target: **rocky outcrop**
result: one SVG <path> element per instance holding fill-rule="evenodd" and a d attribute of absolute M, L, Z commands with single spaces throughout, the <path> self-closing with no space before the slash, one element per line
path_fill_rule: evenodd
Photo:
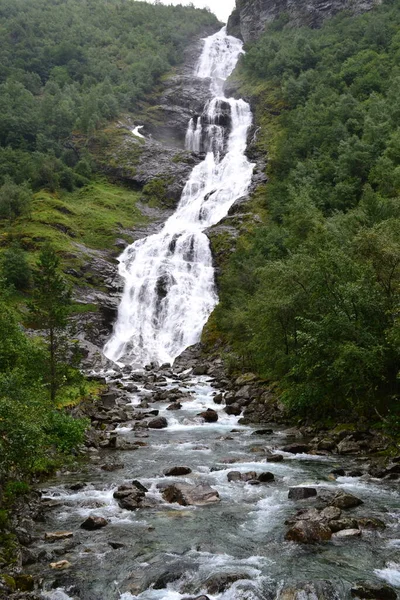
<path fill-rule="evenodd" d="M 355 15 L 371 10 L 375 6 L 381 3 L 381 0 L 310 0 L 306 2 L 295 0 L 236 0 L 236 7 L 228 22 L 228 31 L 231 35 L 242 38 L 245 43 L 256 40 L 263 32 L 267 24 L 281 18 L 284 24 L 291 26 L 308 26 L 314 28 L 320 27 L 325 20 L 332 17 L 339 12 L 345 10 Z"/>

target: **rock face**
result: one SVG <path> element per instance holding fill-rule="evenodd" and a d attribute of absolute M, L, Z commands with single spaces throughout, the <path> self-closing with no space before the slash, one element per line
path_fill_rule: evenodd
<path fill-rule="evenodd" d="M 319 28 L 325 20 L 344 10 L 356 15 L 370 10 L 375 6 L 381 3 L 381 0 L 310 0 L 306 2 L 297 0 L 236 0 L 236 7 L 228 21 L 228 34 L 244 39 L 245 43 L 256 40 L 262 33 L 268 23 L 282 17 L 289 26 L 309 26 L 313 28 Z"/>

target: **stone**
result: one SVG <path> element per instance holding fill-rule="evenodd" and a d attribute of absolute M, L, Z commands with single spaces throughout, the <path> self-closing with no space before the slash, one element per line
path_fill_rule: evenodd
<path fill-rule="evenodd" d="M 233 482 L 242 481 L 242 474 L 238 471 L 230 471 L 232 472 L 228 472 L 227 477 L 229 482 Z"/>
<path fill-rule="evenodd" d="M 168 412 L 169 411 L 176 411 L 181 409 L 182 408 L 182 404 L 179 402 L 175 402 L 171 404 L 167 407 Z"/>
<path fill-rule="evenodd" d="M 73 537 L 73 532 L 67 531 L 60 531 L 58 532 L 46 532 L 44 536 L 45 541 L 51 542 L 60 541 L 58 540 L 68 539 Z"/>
<path fill-rule="evenodd" d="M 198 414 L 198 416 L 202 417 L 207 423 L 213 423 L 218 421 L 218 413 L 209 407 L 207 410 L 203 412 Z"/>
<path fill-rule="evenodd" d="M 337 449 L 338 453 L 343 455 L 346 454 L 356 454 L 360 452 L 360 444 L 357 442 L 351 439 L 345 438 L 337 445 Z"/>
<path fill-rule="evenodd" d="M 397 600 L 397 593 L 392 587 L 387 585 L 383 583 L 378 583 L 367 581 L 359 582 L 352 586 L 351 590 L 351 594 L 353 598 L 365 599 L 374 600 Z"/>
<path fill-rule="evenodd" d="M 317 496 L 317 491 L 315 488 L 305 487 L 291 487 L 289 490 L 288 494 L 288 498 L 295 501 L 300 500 L 306 499 Z"/>
<path fill-rule="evenodd" d="M 148 423 L 148 427 L 151 429 L 160 429 L 167 428 L 168 424 L 167 420 L 163 417 L 158 417 L 154 419 L 153 419 Z"/>
<path fill-rule="evenodd" d="M 224 409 L 227 414 L 230 415 L 236 416 L 240 416 L 242 409 L 238 404 L 234 403 L 234 404 L 228 406 Z"/>
<path fill-rule="evenodd" d="M 192 373 L 195 376 L 200 376 L 207 375 L 208 371 L 208 366 L 206 365 L 198 365 L 193 368 Z"/>
<path fill-rule="evenodd" d="M 275 480 L 274 474 L 270 472 L 262 472 L 258 477 L 258 481 L 262 483 L 267 483 L 271 482 Z"/>
<path fill-rule="evenodd" d="M 282 451 L 294 454 L 299 454 L 308 453 L 310 450 L 310 446 L 306 444 L 296 443 L 292 444 L 290 444 L 285 446 L 281 448 Z"/>
<path fill-rule="evenodd" d="M 146 493 L 148 492 L 148 489 L 142 484 L 137 480 L 133 480 L 132 482 L 132 486 L 137 489 L 141 492 Z"/>
<path fill-rule="evenodd" d="M 168 477 L 171 476 L 183 476 L 192 473 L 192 471 L 190 468 L 181 466 L 176 466 L 178 467 L 173 467 L 165 471 L 164 470 L 164 475 Z"/>
<path fill-rule="evenodd" d="M 335 477 L 344 476 L 346 474 L 344 469 L 342 468 L 338 468 L 331 471 L 330 474 L 334 475 Z"/>
<path fill-rule="evenodd" d="M 85 488 L 87 484 L 85 483 L 76 483 L 72 485 L 68 488 L 72 491 L 79 491 Z"/>
<path fill-rule="evenodd" d="M 284 460 L 284 459 L 283 455 L 279 454 L 268 454 L 266 458 L 267 462 L 283 462 Z"/>
<path fill-rule="evenodd" d="M 371 517 L 364 517 L 357 519 L 358 526 L 363 529 L 383 529 L 386 527 L 385 523 L 381 520 L 377 518 Z"/>
<path fill-rule="evenodd" d="M 109 463 L 111 464 L 106 464 L 101 466 L 101 469 L 104 471 L 109 472 L 113 472 L 124 468 L 124 464 L 122 463 Z"/>
<path fill-rule="evenodd" d="M 333 499 L 329 504 L 338 508 L 342 509 L 348 509 L 356 507 L 363 504 L 363 501 L 352 494 L 343 492 L 339 492 L 339 493 L 335 495 Z"/>
<path fill-rule="evenodd" d="M 352 537 L 360 537 L 361 535 L 361 530 L 360 530 L 356 528 L 351 528 L 353 529 L 344 529 L 337 532 L 333 534 L 333 538 L 336 539 L 343 539 Z"/>
<path fill-rule="evenodd" d="M 97 516 L 89 516 L 80 526 L 81 528 L 86 530 L 91 531 L 97 530 L 103 528 L 108 525 L 108 521 L 105 518 Z"/>
<path fill-rule="evenodd" d="M 175 484 L 167 487 L 162 494 L 164 499 L 168 502 L 173 503 L 177 503 L 183 506 L 188 506 L 192 505 L 201 506 L 212 504 L 220 501 L 219 493 L 207 484 L 202 484 L 194 485 L 181 483 L 183 484 Z"/>
<path fill-rule="evenodd" d="M 242 579 L 248 579 L 249 577 L 248 573 L 216 573 L 209 576 L 204 585 L 206 589 L 210 594 L 214 595 L 223 593 L 224 591 L 234 583 Z"/>
<path fill-rule="evenodd" d="M 335 533 L 339 532 L 343 530 L 356 529 L 358 529 L 358 525 L 356 520 L 355 519 L 347 518 L 340 518 L 342 519 L 337 519 L 329 521 L 329 526 L 332 532 Z"/>
<path fill-rule="evenodd" d="M 222 404 L 223 398 L 223 394 L 221 393 L 217 393 L 213 398 L 214 403 L 219 405 Z"/>
<path fill-rule="evenodd" d="M 333 506 L 329 506 L 325 508 L 320 512 L 320 514 L 321 518 L 327 521 L 330 521 L 339 519 L 341 515 L 341 510 L 338 508 Z"/>
<path fill-rule="evenodd" d="M 338 600 L 339 597 L 331 581 L 313 581 L 315 582 L 297 583 L 294 587 L 293 585 L 285 587 L 280 591 L 276 597 L 276 600 Z"/>
<path fill-rule="evenodd" d="M 285 540 L 306 544 L 311 544 L 318 543 L 330 540 L 332 536 L 332 533 L 328 526 L 320 522 L 301 520 L 293 525 L 288 531 L 285 536 Z"/>
<path fill-rule="evenodd" d="M 256 430 L 251 434 L 254 435 L 271 435 L 273 434 L 273 430 L 271 429 L 259 429 L 261 430 Z"/>
<path fill-rule="evenodd" d="M 64 570 L 68 569 L 72 567 L 72 565 L 69 561 L 65 560 L 61 560 L 61 561 L 50 563 L 50 567 L 55 570 Z"/>

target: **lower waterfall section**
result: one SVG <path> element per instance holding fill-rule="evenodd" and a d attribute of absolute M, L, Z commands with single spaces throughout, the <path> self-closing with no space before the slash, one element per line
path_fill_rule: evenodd
<path fill-rule="evenodd" d="M 114 331 L 104 350 L 105 355 L 112 360 L 141 365 L 152 362 L 162 363 L 174 361 L 186 348 L 199 340 L 202 330 L 218 301 L 215 289 L 211 250 L 204 230 L 222 220 L 236 200 L 248 192 L 254 166 L 245 155 L 248 131 L 252 123 L 250 107 L 245 101 L 224 97 L 223 84 L 235 67 L 242 50 L 242 43 L 235 38 L 228 36 L 224 27 L 220 32 L 206 39 L 203 52 L 196 70 L 196 75 L 201 78 L 210 78 L 212 99 L 206 104 L 202 115 L 190 121 L 186 138 L 187 149 L 198 152 L 203 148 L 206 153 L 205 160 L 195 167 L 185 187 L 176 211 L 165 224 L 161 232 L 130 245 L 120 258 L 120 274 L 126 282 Z"/>

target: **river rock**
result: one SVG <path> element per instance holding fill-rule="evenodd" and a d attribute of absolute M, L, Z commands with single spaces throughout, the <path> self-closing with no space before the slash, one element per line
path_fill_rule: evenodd
<path fill-rule="evenodd" d="M 124 485 L 121 486 L 114 492 L 113 497 L 117 500 L 120 507 L 124 509 L 132 511 L 142 506 L 142 503 L 145 497 L 145 493 L 142 489 L 138 489 L 136 485 L 133 484 L 128 486 Z"/>
<path fill-rule="evenodd" d="M 354 441 L 350 436 L 349 437 L 344 439 L 337 445 L 337 449 L 338 453 L 343 455 L 346 454 L 355 454 L 359 453 L 361 449 L 360 446 L 359 442 Z"/>
<path fill-rule="evenodd" d="M 351 591 L 352 597 L 361 599 L 380 600 L 397 600 L 397 594 L 395 590 L 391 587 L 387 585 L 382 583 L 378 583 L 367 581 L 362 581 L 352 586 Z"/>
<path fill-rule="evenodd" d="M 295 501 L 300 500 L 306 499 L 317 496 L 317 491 L 315 488 L 307 487 L 291 487 L 289 490 L 288 494 L 288 498 Z"/>
<path fill-rule="evenodd" d="M 248 579 L 249 577 L 248 573 L 217 573 L 211 575 L 205 582 L 204 586 L 209 593 L 213 595 L 220 594 L 222 593 L 229 587 L 234 583 L 242 579 Z"/>
<path fill-rule="evenodd" d="M 347 528 L 339 531 L 333 534 L 333 538 L 338 539 L 343 539 L 347 538 L 360 537 L 362 532 L 358 529 L 357 528 L 347 529 Z"/>
<path fill-rule="evenodd" d="M 242 481 L 242 474 L 238 471 L 230 471 L 232 472 L 228 472 L 227 477 L 229 482 L 233 482 Z"/>
<path fill-rule="evenodd" d="M 230 415 L 236 416 L 240 416 L 242 409 L 238 404 L 235 403 L 228 406 L 224 409 L 227 414 Z"/>
<path fill-rule="evenodd" d="M 333 499 L 329 504 L 338 508 L 342 509 L 348 509 L 356 507 L 363 504 L 363 501 L 357 497 L 349 493 L 344 492 L 340 492 L 335 495 Z"/>
<path fill-rule="evenodd" d="M 283 455 L 279 454 L 268 454 L 266 458 L 267 462 L 283 462 L 284 460 L 284 459 Z"/>
<path fill-rule="evenodd" d="M 111 539 L 108 543 L 109 546 L 111 546 L 111 548 L 115 550 L 120 549 L 125 547 L 125 544 L 121 542 L 112 540 Z"/>
<path fill-rule="evenodd" d="M 208 371 L 208 366 L 206 365 L 198 365 L 194 367 L 192 371 L 192 374 L 196 376 L 200 376 L 207 375 Z"/>
<path fill-rule="evenodd" d="M 176 467 L 172 467 L 172 468 L 165 471 L 164 470 L 164 475 L 167 476 L 183 476 L 192 473 L 192 471 L 190 468 L 182 466 L 178 466 Z"/>
<path fill-rule="evenodd" d="M 160 429 L 167 428 L 168 424 L 167 420 L 163 417 L 158 417 L 148 422 L 148 428 L 153 429 Z"/>
<path fill-rule="evenodd" d="M 332 536 L 332 533 L 329 527 L 321 522 L 301 520 L 295 523 L 288 531 L 285 536 L 285 540 L 308 544 L 318 543 L 330 540 Z"/>
<path fill-rule="evenodd" d="M 213 398 L 214 403 L 219 405 L 222 404 L 223 400 L 223 394 L 221 393 L 217 393 Z"/>
<path fill-rule="evenodd" d="M 198 416 L 202 417 L 207 423 L 213 423 L 218 421 L 218 413 L 214 410 L 210 408 L 207 409 L 207 410 L 203 412 L 198 414 Z"/>
<path fill-rule="evenodd" d="M 81 528 L 86 530 L 91 531 L 97 530 L 103 528 L 108 525 L 108 521 L 105 518 L 97 516 L 89 516 L 80 526 Z"/>
<path fill-rule="evenodd" d="M 181 409 L 182 408 L 182 404 L 179 402 L 175 402 L 171 404 L 167 407 L 168 412 L 169 411 L 176 411 Z"/>
<path fill-rule="evenodd" d="M 61 531 L 57 532 L 46 532 L 44 537 L 45 541 L 52 542 L 58 541 L 71 538 L 74 536 L 73 532 L 67 531 Z"/>
<path fill-rule="evenodd" d="M 124 464 L 122 463 L 110 463 L 108 464 L 102 465 L 101 468 L 104 471 L 109 472 L 113 472 L 124 468 Z"/>
<path fill-rule="evenodd" d="M 68 569 L 72 567 L 72 565 L 69 561 L 65 560 L 60 561 L 51 563 L 50 562 L 50 567 L 55 570 L 64 570 Z"/>
<path fill-rule="evenodd" d="M 338 595 L 331 581 L 316 581 L 315 582 L 299 583 L 293 586 L 284 587 L 279 593 L 276 600 L 338 600 Z"/>
<path fill-rule="evenodd" d="M 258 477 L 258 481 L 262 483 L 267 483 L 271 482 L 275 480 L 275 477 L 273 473 L 269 472 L 262 472 Z"/>
<path fill-rule="evenodd" d="M 177 503 L 183 506 L 196 505 L 201 506 L 219 502 L 220 498 L 217 491 L 207 484 L 202 484 L 194 485 L 181 483 L 167 487 L 163 492 L 163 498 L 168 502 L 173 503 Z"/>
<path fill-rule="evenodd" d="M 341 515 L 341 510 L 338 508 L 333 506 L 329 506 L 325 508 L 320 512 L 320 514 L 321 518 L 329 522 L 330 521 L 339 519 Z"/>
<path fill-rule="evenodd" d="M 386 527 L 385 523 L 381 520 L 377 518 L 371 517 L 365 517 L 357 519 L 358 526 L 363 529 L 383 529 Z"/>
<path fill-rule="evenodd" d="M 259 429 L 261 430 L 256 430 L 251 434 L 254 435 L 271 435 L 273 434 L 273 430 L 271 429 Z"/>
<path fill-rule="evenodd" d="M 295 444 L 290 444 L 285 446 L 281 448 L 282 451 L 294 454 L 299 454 L 308 453 L 311 449 L 309 445 L 305 444 L 297 443 L 293 443 Z"/>
<path fill-rule="evenodd" d="M 358 525 L 356 519 L 346 518 L 342 518 L 340 519 L 336 519 L 332 520 L 329 522 L 329 526 L 332 532 L 336 533 L 343 530 L 350 529 L 358 529 Z"/>

